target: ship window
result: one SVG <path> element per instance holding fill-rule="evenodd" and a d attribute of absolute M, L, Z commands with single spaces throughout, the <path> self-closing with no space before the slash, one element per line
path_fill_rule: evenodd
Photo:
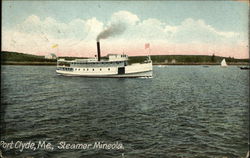
<path fill-rule="evenodd" d="M 110 71 L 110 68 L 107 69 Z"/>
<path fill-rule="evenodd" d="M 85 69 L 82 70 L 85 71 Z"/>
<path fill-rule="evenodd" d="M 81 70 L 79 69 L 78 69 L 79 71 Z"/>
<path fill-rule="evenodd" d="M 87 70 L 88 72 L 88 69 Z"/>
<path fill-rule="evenodd" d="M 93 71 L 95 70 L 93 69 L 92 69 Z"/>
<path fill-rule="evenodd" d="M 102 71 L 101 67 L 100 70 L 101 71 Z"/>

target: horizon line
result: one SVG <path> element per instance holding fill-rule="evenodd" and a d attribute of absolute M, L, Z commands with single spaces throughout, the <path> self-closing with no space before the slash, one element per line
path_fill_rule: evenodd
<path fill-rule="evenodd" d="M 130 55 L 129 58 L 130 56 L 135 57 L 151 56 L 213 56 L 213 55 L 217 57 L 226 58 L 241 59 L 250 59 L 250 57 L 246 58 L 237 58 L 229 56 L 229 57 L 222 56 L 216 55 L 215 53 L 211 55 L 195 54 L 159 54 L 143 55 Z M 76 57 L 81 58 L 90 58 L 94 56 L 57 56 L 56 53 L 49 53 L 46 55 L 50 54 L 54 54 L 58 57 L 71 57 L 78 58 Z M 18 53 L 30 55 L 39 56 L 47 56 L 45 55 L 40 55 L 32 54 L 28 53 L 20 52 L 9 51 L 1 50 L 1 53 L 4 52 Z M 105 57 L 110 54 L 114 54 L 115 53 L 110 53 L 108 54 L 104 55 L 106 56 L 102 56 L 100 57 Z M 123 53 L 116 53 L 119 54 L 125 54 Z"/>

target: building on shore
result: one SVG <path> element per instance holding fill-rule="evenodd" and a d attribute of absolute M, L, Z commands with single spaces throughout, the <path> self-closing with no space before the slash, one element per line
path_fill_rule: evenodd
<path fill-rule="evenodd" d="M 176 63 L 176 60 L 174 59 L 172 59 L 171 63 L 174 64 Z"/>
<path fill-rule="evenodd" d="M 49 53 L 51 54 L 45 55 L 45 59 L 57 59 L 57 56 L 53 53 Z"/>

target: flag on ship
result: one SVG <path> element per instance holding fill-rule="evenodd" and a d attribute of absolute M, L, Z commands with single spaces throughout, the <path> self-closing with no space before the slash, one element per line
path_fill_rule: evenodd
<path fill-rule="evenodd" d="M 54 44 L 53 46 L 52 44 L 52 48 L 54 48 L 58 47 L 58 44 Z"/>
<path fill-rule="evenodd" d="M 145 49 L 150 48 L 150 44 L 148 43 L 145 44 Z"/>

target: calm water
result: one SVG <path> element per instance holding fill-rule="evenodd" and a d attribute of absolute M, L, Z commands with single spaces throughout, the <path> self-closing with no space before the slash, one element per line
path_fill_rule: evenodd
<path fill-rule="evenodd" d="M 70 77 L 65 77 L 57 75 L 53 66 L 2 66 L 2 114 L 1 140 L 8 142 L 13 141 L 33 142 L 44 141 L 49 142 L 56 146 L 59 141 L 65 141 L 69 143 L 93 143 L 97 141 L 110 142 L 120 142 L 125 149 L 117 150 L 94 149 L 84 150 L 60 150 L 56 148 L 52 151 L 41 149 L 33 151 L 28 148 L 22 152 L 11 149 L 3 151 L 3 155 L 14 157 L 22 156 L 45 157 L 123 157 L 129 158 L 148 157 L 245 157 L 248 149 L 248 129 L 249 83 L 249 71 L 240 69 L 236 66 L 231 66 L 227 68 L 222 68 L 218 66 L 211 66 L 207 68 L 200 66 L 178 66 L 154 67 L 154 77 L 149 79 L 113 79 Z"/>

